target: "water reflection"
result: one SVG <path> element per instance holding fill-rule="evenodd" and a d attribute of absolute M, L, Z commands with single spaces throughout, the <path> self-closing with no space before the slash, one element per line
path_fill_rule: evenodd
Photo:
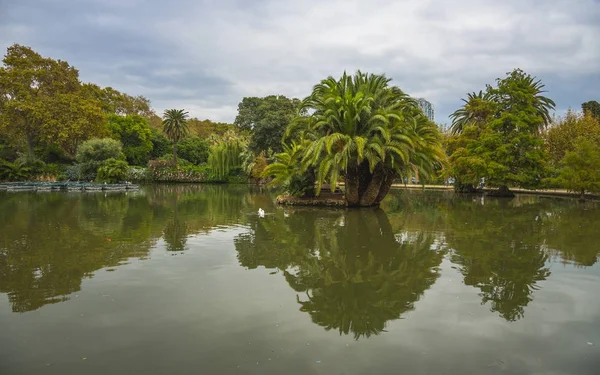
<path fill-rule="evenodd" d="M 448 207 L 447 221 L 450 229 L 446 234 L 446 242 L 454 250 L 451 259 L 458 267 L 464 278 L 464 284 L 479 288 L 482 304 L 489 304 L 491 311 L 497 312 L 508 321 L 514 321 L 523 317 L 525 308 L 532 299 L 533 292 L 538 289 L 539 282 L 544 280 L 551 274 L 546 264 L 548 256 L 544 251 L 544 206 L 539 204 L 523 204 L 515 209 L 509 200 L 488 200 L 484 206 L 462 199 L 455 199 L 452 205 Z"/>
<path fill-rule="evenodd" d="M 281 270 L 287 282 L 298 293 L 297 300 L 301 311 L 310 314 L 312 321 L 328 330 L 337 330 L 341 334 L 352 334 L 356 340 L 383 332 L 388 321 L 400 318 L 403 313 L 414 309 L 414 303 L 439 277 L 438 268 L 444 255 L 442 246 L 435 243 L 435 234 L 420 232 L 405 232 L 398 236 L 393 231 L 387 216 L 381 209 L 374 210 L 324 211 L 299 209 L 272 217 L 266 220 L 254 219 L 251 233 L 240 235 L 235 241 L 240 263 L 249 268 L 260 266 Z"/>
<path fill-rule="evenodd" d="M 97 270 L 127 263 L 131 258 L 146 259 L 153 248 L 187 254 L 194 251 L 190 237 L 211 234 L 215 228 L 246 228 L 234 239 L 239 265 L 251 269 L 266 267 L 296 292 L 298 308 L 320 326 L 359 338 L 381 333 L 389 322 L 416 308 L 415 303 L 438 279 L 440 265 L 444 257 L 453 263 L 461 275 L 463 283 L 480 296 L 482 304 L 506 321 L 515 321 L 524 317 L 528 306 L 545 279 L 552 277 L 552 264 L 559 262 L 586 268 L 597 263 L 600 252 L 596 242 L 600 211 L 595 203 L 580 204 L 575 201 L 520 196 L 513 200 L 465 198 L 439 192 L 396 192 L 384 201 L 383 210 L 278 209 L 272 204 L 275 193 L 244 186 L 164 185 L 146 187 L 136 194 L 72 193 L 0 193 L 0 292 L 7 295 L 14 312 L 33 311 L 45 305 L 69 300 L 71 294 L 80 290 L 83 278 L 92 278 Z M 255 213 L 260 207 L 269 212 L 265 219 L 259 219 Z"/>
<path fill-rule="evenodd" d="M 246 217 L 244 212 L 253 200 L 252 190 L 244 186 L 224 189 L 218 186 L 166 185 L 149 187 L 136 194 L 114 193 L 1 193 L 0 201 L 0 293 L 6 293 L 15 313 L 35 310 L 47 304 L 68 301 L 70 294 L 80 291 L 83 278 L 91 278 L 96 270 L 126 263 L 129 258 L 145 258 L 158 239 L 164 238 L 167 250 L 178 251 L 185 249 L 187 237 L 208 232 L 218 226 L 238 224 Z"/>

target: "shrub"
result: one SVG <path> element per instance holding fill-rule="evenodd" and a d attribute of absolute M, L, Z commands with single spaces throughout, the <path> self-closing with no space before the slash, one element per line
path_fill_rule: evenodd
<path fill-rule="evenodd" d="M 185 166 L 181 165 L 175 165 L 172 160 L 151 160 L 148 164 L 147 178 L 150 180 L 160 182 L 206 182 L 208 179 L 207 166 L 199 166 L 189 165 Z"/>
<path fill-rule="evenodd" d="M 4 160 L 0 160 L 0 180 L 7 181 L 23 181 L 29 179 L 31 176 L 31 169 L 24 164 L 20 162 L 16 162 L 12 163 Z"/>
<path fill-rule="evenodd" d="M 207 162 L 209 156 L 210 148 L 208 142 L 201 138 L 197 137 L 191 137 L 183 140 L 178 144 L 178 162 L 180 157 L 187 160 L 192 163 L 196 165 Z"/>
<path fill-rule="evenodd" d="M 143 165 L 147 163 L 151 152 L 153 148 L 152 137 L 152 133 L 149 127 L 148 120 L 138 115 L 129 115 L 125 116 L 115 115 L 110 115 L 107 127 L 113 138 L 120 140 L 123 148 L 123 152 L 128 162 L 134 165 Z"/>
<path fill-rule="evenodd" d="M 99 182 L 114 183 L 125 180 L 128 174 L 128 166 L 127 162 L 122 160 L 118 160 L 114 158 L 111 158 L 104 161 L 98 169 L 97 178 L 95 179 Z"/>
<path fill-rule="evenodd" d="M 131 166 L 133 167 L 129 167 L 126 180 L 129 181 L 141 182 L 149 180 L 149 172 L 148 168 L 139 167 L 135 166 Z"/>
<path fill-rule="evenodd" d="M 153 145 L 153 148 L 150 154 L 150 159 L 157 159 L 166 154 L 172 151 L 172 142 L 167 138 L 166 138 L 162 132 L 156 129 L 152 128 L 151 131 L 151 141 Z"/>
<path fill-rule="evenodd" d="M 80 169 L 78 179 L 89 180 L 93 180 L 96 176 L 98 169 L 104 161 L 112 158 L 115 159 L 123 159 L 121 142 L 108 138 L 102 139 L 93 139 L 85 142 L 78 148 L 76 158 L 77 162 L 80 164 Z"/>
<path fill-rule="evenodd" d="M 179 157 L 179 155 L 178 154 L 177 163 L 180 166 L 193 166 L 194 164 L 187 160 L 187 159 Z M 173 155 L 174 154 L 170 153 L 162 156 L 157 160 L 171 162 L 169 163 L 173 164 Z"/>
<path fill-rule="evenodd" d="M 65 178 L 72 181 L 79 180 L 81 175 L 81 166 L 80 164 L 76 164 L 74 165 L 70 165 L 66 168 L 65 169 Z"/>

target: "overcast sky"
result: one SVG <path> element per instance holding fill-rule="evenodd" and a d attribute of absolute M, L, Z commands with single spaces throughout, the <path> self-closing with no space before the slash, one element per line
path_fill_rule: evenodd
<path fill-rule="evenodd" d="M 0 0 L 0 47 L 4 50 L 13 43 L 28 45 L 43 55 L 66 60 L 79 69 L 81 80 L 113 87 L 129 94 L 148 96 L 158 113 L 167 108 L 186 108 L 194 117 L 233 122 L 239 101 L 245 96 L 283 95 L 304 98 L 317 81 L 331 75 L 339 77 L 344 70 L 384 73 L 398 86 L 411 95 L 428 99 L 435 106 L 437 122 L 448 123 L 448 114 L 456 109 L 467 92 L 478 91 L 517 66 L 543 80 L 560 113 L 587 100 L 600 100 L 600 0 L 369 0 L 212 0 L 171 0 L 167 1 L 119 0 Z"/>

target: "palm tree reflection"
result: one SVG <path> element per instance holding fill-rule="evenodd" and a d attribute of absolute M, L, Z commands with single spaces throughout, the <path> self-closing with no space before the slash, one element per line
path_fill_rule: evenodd
<path fill-rule="evenodd" d="M 341 334 L 352 334 L 355 339 L 378 334 L 384 330 L 388 321 L 400 318 L 403 313 L 414 309 L 414 304 L 427 289 L 431 287 L 438 277 L 438 268 L 444 255 L 444 250 L 436 248 L 435 235 L 430 233 L 412 232 L 396 236 L 385 213 L 381 209 L 362 210 L 330 211 L 298 210 L 287 217 L 275 217 L 269 220 L 256 220 L 252 226 L 252 232 L 235 239 L 240 263 L 244 266 L 252 268 L 261 265 L 282 270 L 286 280 L 293 289 L 298 292 L 297 299 L 301 311 L 308 313 L 314 322 L 327 330 L 336 329 Z"/>

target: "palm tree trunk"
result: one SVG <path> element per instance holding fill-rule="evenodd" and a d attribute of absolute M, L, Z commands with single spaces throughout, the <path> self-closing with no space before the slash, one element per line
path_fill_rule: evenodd
<path fill-rule="evenodd" d="M 381 185 L 376 199 L 374 203 L 378 206 L 385 197 L 386 197 L 390 190 L 396 177 L 396 172 L 394 171 L 386 171 L 384 178 L 384 179 Z"/>
<path fill-rule="evenodd" d="M 378 164 L 373 173 L 370 181 L 365 191 L 360 198 L 360 206 L 372 206 L 374 205 L 379 194 L 380 189 L 383 182 L 385 178 L 385 173 L 382 165 Z"/>
<path fill-rule="evenodd" d="M 354 167 L 349 167 L 345 179 L 345 195 L 348 206 L 358 206 L 360 202 L 359 195 L 359 181 L 358 168 Z"/>

